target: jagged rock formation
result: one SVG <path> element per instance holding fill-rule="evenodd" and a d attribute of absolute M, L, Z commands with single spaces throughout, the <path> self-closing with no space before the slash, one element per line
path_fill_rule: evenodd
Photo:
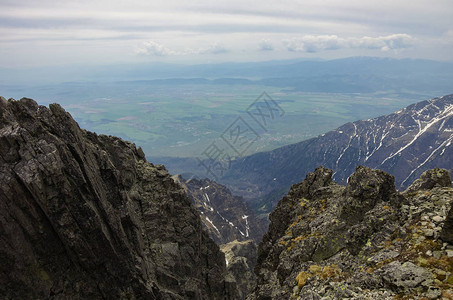
<path fill-rule="evenodd" d="M 258 219 L 253 211 L 248 206 L 241 197 L 232 195 L 228 188 L 213 181 L 208 179 L 194 179 L 184 180 L 180 175 L 177 179 L 185 188 L 189 196 L 192 200 L 200 215 L 204 227 L 208 232 L 211 238 L 218 244 L 225 244 L 236 240 L 239 241 L 253 240 L 257 243 L 260 241 L 267 228 L 267 221 Z"/>
<path fill-rule="evenodd" d="M 281 192 L 280 196 L 274 199 L 278 201 L 286 192 L 290 185 L 298 182 L 320 164 L 335 171 L 333 177 L 337 182 L 344 183 L 358 164 L 380 169 L 395 175 L 397 188 L 403 190 L 426 170 L 436 167 L 441 167 L 453 171 L 453 107 L 453 94 L 442 97 L 417 103 L 392 114 L 368 120 L 364 120 L 346 124 L 334 130 L 315 138 L 279 148 L 268 152 L 259 153 L 234 161 L 230 169 L 219 182 L 228 186 L 234 194 L 243 196 L 248 201 L 263 197 L 265 201 L 258 206 L 266 205 L 271 199 L 268 194 Z M 272 205 L 267 205 L 270 210 Z"/>
<path fill-rule="evenodd" d="M 267 227 L 267 222 L 257 218 L 255 214 L 248 206 L 241 197 L 233 196 L 228 188 L 213 181 L 208 179 L 199 179 L 193 178 L 185 180 L 182 176 L 174 176 L 175 180 L 183 186 L 199 212 L 204 229 L 208 232 L 211 238 L 220 246 L 221 251 L 225 253 L 228 276 L 228 281 L 236 283 L 238 294 L 238 299 L 245 299 L 247 295 L 251 292 L 256 282 L 256 279 L 253 271 L 256 262 L 257 248 L 256 244 L 260 241 Z"/>
<path fill-rule="evenodd" d="M 234 284 L 225 280 L 225 258 L 219 248 L 202 229 L 199 215 L 180 186 L 174 182 L 163 166 L 147 163 L 141 148 L 115 137 L 98 135 L 80 129 L 75 121 L 57 103 L 45 108 L 29 98 L 18 101 L 0 99 L 0 299 L 45 299 L 49 298 L 102 299 L 236 299 Z"/>
<path fill-rule="evenodd" d="M 254 273 L 254 269 L 256 262 L 257 247 L 254 241 L 250 240 L 246 241 L 233 241 L 225 245 L 221 245 L 221 249 L 225 254 L 225 258 L 226 258 L 228 275 L 234 280 L 238 289 L 238 299 L 245 299 L 248 294 L 252 292 L 256 282 L 256 278 Z"/>
<path fill-rule="evenodd" d="M 333 171 L 322 167 L 307 175 L 304 182 L 293 185 L 287 196 L 283 197 L 270 216 L 270 227 L 259 246 L 256 269 L 257 287 L 247 299 L 393 299 L 398 296 L 407 299 L 453 299 L 453 245 L 449 244 L 453 233 L 452 219 L 453 190 L 448 172 L 440 168 L 428 171 L 402 194 L 395 190 L 394 177 L 382 171 L 359 166 L 350 177 L 345 187 L 332 182 Z"/>

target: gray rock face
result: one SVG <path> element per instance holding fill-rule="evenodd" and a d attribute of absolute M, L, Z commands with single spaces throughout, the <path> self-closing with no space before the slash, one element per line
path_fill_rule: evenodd
<path fill-rule="evenodd" d="M 420 285 L 425 281 L 432 281 L 432 275 L 426 268 L 420 267 L 416 265 L 411 262 L 406 262 L 402 264 L 398 261 L 394 261 L 379 269 L 377 273 L 381 276 L 383 281 L 387 285 L 391 288 L 405 292 Z"/>
<path fill-rule="evenodd" d="M 372 170 L 366 167 L 358 166 L 353 174 L 349 178 L 344 194 L 344 202 L 341 209 L 340 217 L 348 224 L 356 224 L 362 220 L 367 212 L 374 208 L 379 201 L 389 202 L 392 200 L 397 202 L 397 193 L 394 184 L 394 177 L 380 170 Z"/>
<path fill-rule="evenodd" d="M 443 229 L 441 233 L 441 239 L 448 243 L 453 244 L 453 209 L 452 207 L 446 217 L 446 219 L 444 224 Z"/>
<path fill-rule="evenodd" d="M 253 271 L 256 263 L 256 259 L 257 247 L 254 241 L 250 240 L 246 241 L 234 241 L 221 246 L 221 250 L 225 253 L 227 264 L 227 271 L 232 279 L 233 277 L 238 288 L 238 299 L 245 299 L 248 294 L 251 293 L 255 285 L 256 278 Z"/>
<path fill-rule="evenodd" d="M 236 299 L 234 284 L 225 280 L 225 259 L 218 247 L 203 230 L 198 214 L 181 187 L 174 182 L 163 166 L 146 162 L 143 152 L 132 144 L 115 137 L 98 135 L 80 129 L 75 121 L 57 103 L 46 108 L 29 99 L 17 101 L 0 98 L 0 299 L 70 298 L 95 299 Z"/>
<path fill-rule="evenodd" d="M 435 299 L 441 295 L 447 298 L 453 296 L 453 250 L 443 237 L 453 234 L 453 229 L 447 225 L 451 217 L 451 209 L 453 202 L 453 188 L 445 183 L 424 185 L 418 183 L 437 178 L 444 183 L 448 172 L 439 169 L 429 171 L 406 192 L 401 194 L 396 191 L 393 176 L 381 171 L 359 166 L 344 187 L 331 181 L 332 171 L 319 166 L 313 173 L 308 174 L 304 182 L 293 185 L 288 195 L 282 198 L 270 216 L 270 227 L 259 246 L 257 263 L 255 270 L 258 285 L 248 299 L 392 299 L 398 295 L 411 299 Z"/>

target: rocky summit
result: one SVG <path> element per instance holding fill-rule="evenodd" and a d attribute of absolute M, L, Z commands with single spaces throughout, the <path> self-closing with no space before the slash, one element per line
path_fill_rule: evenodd
<path fill-rule="evenodd" d="M 247 299 L 453 299 L 453 189 L 448 171 L 441 169 L 428 170 L 403 193 L 396 192 L 393 176 L 381 171 L 359 166 L 349 178 L 346 187 L 332 181 L 333 171 L 322 167 L 307 175 L 303 182 L 293 185 L 288 195 L 281 199 L 275 209 L 270 215 L 270 227 L 259 246 L 256 266 L 257 286 Z"/>
<path fill-rule="evenodd" d="M 31 99 L 14 100 L 0 100 L 0 299 L 237 299 L 236 288 L 226 277 L 225 256 L 203 230 L 198 213 L 183 190 L 170 176 L 164 167 L 147 162 L 142 150 L 133 144 L 111 136 L 98 135 L 80 129 L 72 117 L 56 103 L 44 108 Z"/>

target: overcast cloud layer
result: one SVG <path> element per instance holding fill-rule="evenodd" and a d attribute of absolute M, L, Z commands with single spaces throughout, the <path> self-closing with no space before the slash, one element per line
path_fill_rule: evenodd
<path fill-rule="evenodd" d="M 1 0 L 0 5 L 0 66 L 9 67 L 79 63 L 85 64 L 153 61 L 194 63 L 207 62 L 264 60 L 304 57 L 334 58 L 360 55 L 365 56 L 383 56 L 453 60 L 453 0 L 407 0 L 391 1 L 377 0 L 271 1 L 237 0 L 229 1 L 160 1 L 122 0 L 96 1 L 40 0 Z"/>

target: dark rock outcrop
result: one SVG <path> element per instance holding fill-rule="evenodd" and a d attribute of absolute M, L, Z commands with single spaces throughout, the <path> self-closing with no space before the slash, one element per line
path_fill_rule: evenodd
<path fill-rule="evenodd" d="M 408 188 L 405 192 L 413 192 L 419 190 L 428 190 L 437 187 L 451 187 L 452 183 L 449 172 L 444 169 L 434 168 L 426 171 L 421 175 L 419 179 L 415 180 Z"/>
<path fill-rule="evenodd" d="M 0 299 L 43 299 L 47 298 L 122 299 L 236 299 L 234 284 L 225 279 L 225 258 L 219 248 L 202 229 L 199 215 L 180 186 L 174 182 L 164 167 L 146 162 L 143 152 L 132 144 L 115 137 L 98 135 L 80 129 L 75 121 L 57 103 L 45 108 L 29 98 L 18 101 L 0 99 Z"/>
<path fill-rule="evenodd" d="M 453 294 L 453 248 L 449 239 L 453 233 L 452 220 L 453 189 L 446 170 L 438 169 L 427 171 L 404 193 L 397 193 L 392 176 L 382 171 L 359 166 L 344 187 L 331 181 L 332 171 L 321 167 L 308 174 L 304 182 L 293 185 L 287 196 L 283 197 L 271 214 L 269 230 L 259 245 L 257 264 L 255 270 L 258 285 L 248 299 L 392 299 L 398 295 L 410 299 L 426 299 L 451 298 Z"/>

